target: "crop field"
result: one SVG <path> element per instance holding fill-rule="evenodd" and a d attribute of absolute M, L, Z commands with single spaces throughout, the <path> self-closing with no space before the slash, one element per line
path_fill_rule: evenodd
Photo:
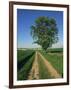
<path fill-rule="evenodd" d="M 56 52 L 54 51 L 54 53 L 46 53 L 47 52 L 41 51 L 42 55 L 44 55 L 45 57 L 53 66 L 58 71 L 58 73 L 60 73 L 63 78 L 63 55 L 61 51 L 58 52 L 56 51 Z M 57 53 L 56 53 L 57 52 Z"/>
<path fill-rule="evenodd" d="M 17 58 L 18 58 L 17 61 L 18 59 L 17 66 L 17 72 L 18 72 L 17 76 L 18 80 L 22 80 L 25 79 L 23 80 L 27 79 L 29 70 L 31 69 L 34 58 L 34 53 L 36 52 L 32 51 L 27 50 L 29 51 L 19 50 L 18 49 Z"/>
<path fill-rule="evenodd" d="M 30 49 L 22 50 L 17 50 L 17 80 L 27 80 L 42 79 L 47 79 L 58 78 L 62 78 L 63 76 L 63 49 L 61 48 L 57 48 L 53 49 L 48 49 L 48 51 L 46 52 L 42 50 L 36 50 L 38 49 L 32 50 L 34 49 L 28 50 Z"/>

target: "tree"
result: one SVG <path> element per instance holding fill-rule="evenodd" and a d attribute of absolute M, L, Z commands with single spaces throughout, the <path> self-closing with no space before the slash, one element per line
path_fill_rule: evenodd
<path fill-rule="evenodd" d="M 35 20 L 34 26 L 33 24 L 31 27 L 31 34 L 35 42 L 33 43 L 36 43 L 40 45 L 40 47 L 41 45 L 43 49 L 46 50 L 47 50 L 47 48 L 52 46 L 52 44 L 57 42 L 58 40 L 58 31 L 56 21 L 54 18 L 50 18 L 43 16 L 39 17 Z"/>

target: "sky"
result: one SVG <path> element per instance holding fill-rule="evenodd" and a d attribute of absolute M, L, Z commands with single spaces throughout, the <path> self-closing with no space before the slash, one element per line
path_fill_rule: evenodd
<path fill-rule="evenodd" d="M 31 25 L 33 25 L 36 19 L 37 18 L 41 16 L 45 16 L 50 18 L 54 18 L 56 20 L 58 31 L 58 38 L 59 38 L 58 42 L 52 45 L 53 48 L 62 48 L 63 46 L 63 11 L 57 11 L 43 10 L 35 10 L 21 9 L 17 9 L 17 47 L 20 48 L 40 48 L 40 46 L 36 44 L 32 43 L 34 42 L 32 37 L 30 33 L 31 31 L 31 27 L 30 29 Z"/>

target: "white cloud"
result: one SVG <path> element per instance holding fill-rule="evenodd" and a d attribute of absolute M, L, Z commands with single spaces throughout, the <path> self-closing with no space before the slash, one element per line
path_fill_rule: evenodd
<path fill-rule="evenodd" d="M 54 44 L 53 43 L 52 48 L 63 48 L 63 42 L 59 42 Z"/>
<path fill-rule="evenodd" d="M 41 48 L 41 46 L 36 44 L 28 44 L 23 47 L 24 48 Z"/>

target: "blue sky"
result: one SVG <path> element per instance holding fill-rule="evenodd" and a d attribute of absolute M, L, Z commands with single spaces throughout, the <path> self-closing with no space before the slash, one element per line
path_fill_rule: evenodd
<path fill-rule="evenodd" d="M 30 29 L 31 25 L 35 24 L 34 23 L 36 18 L 38 18 L 40 16 L 45 16 L 50 18 L 52 18 L 50 17 L 55 18 L 57 25 L 58 31 L 58 35 L 59 39 L 58 43 L 52 45 L 52 47 L 56 48 L 54 47 L 58 48 L 63 46 L 63 11 L 51 11 L 37 10 L 33 10 L 21 9 L 17 9 L 17 47 L 20 48 L 36 48 L 41 47 L 39 45 L 35 44 L 33 44 L 33 39 L 30 33 L 31 31 L 31 27 Z"/>

